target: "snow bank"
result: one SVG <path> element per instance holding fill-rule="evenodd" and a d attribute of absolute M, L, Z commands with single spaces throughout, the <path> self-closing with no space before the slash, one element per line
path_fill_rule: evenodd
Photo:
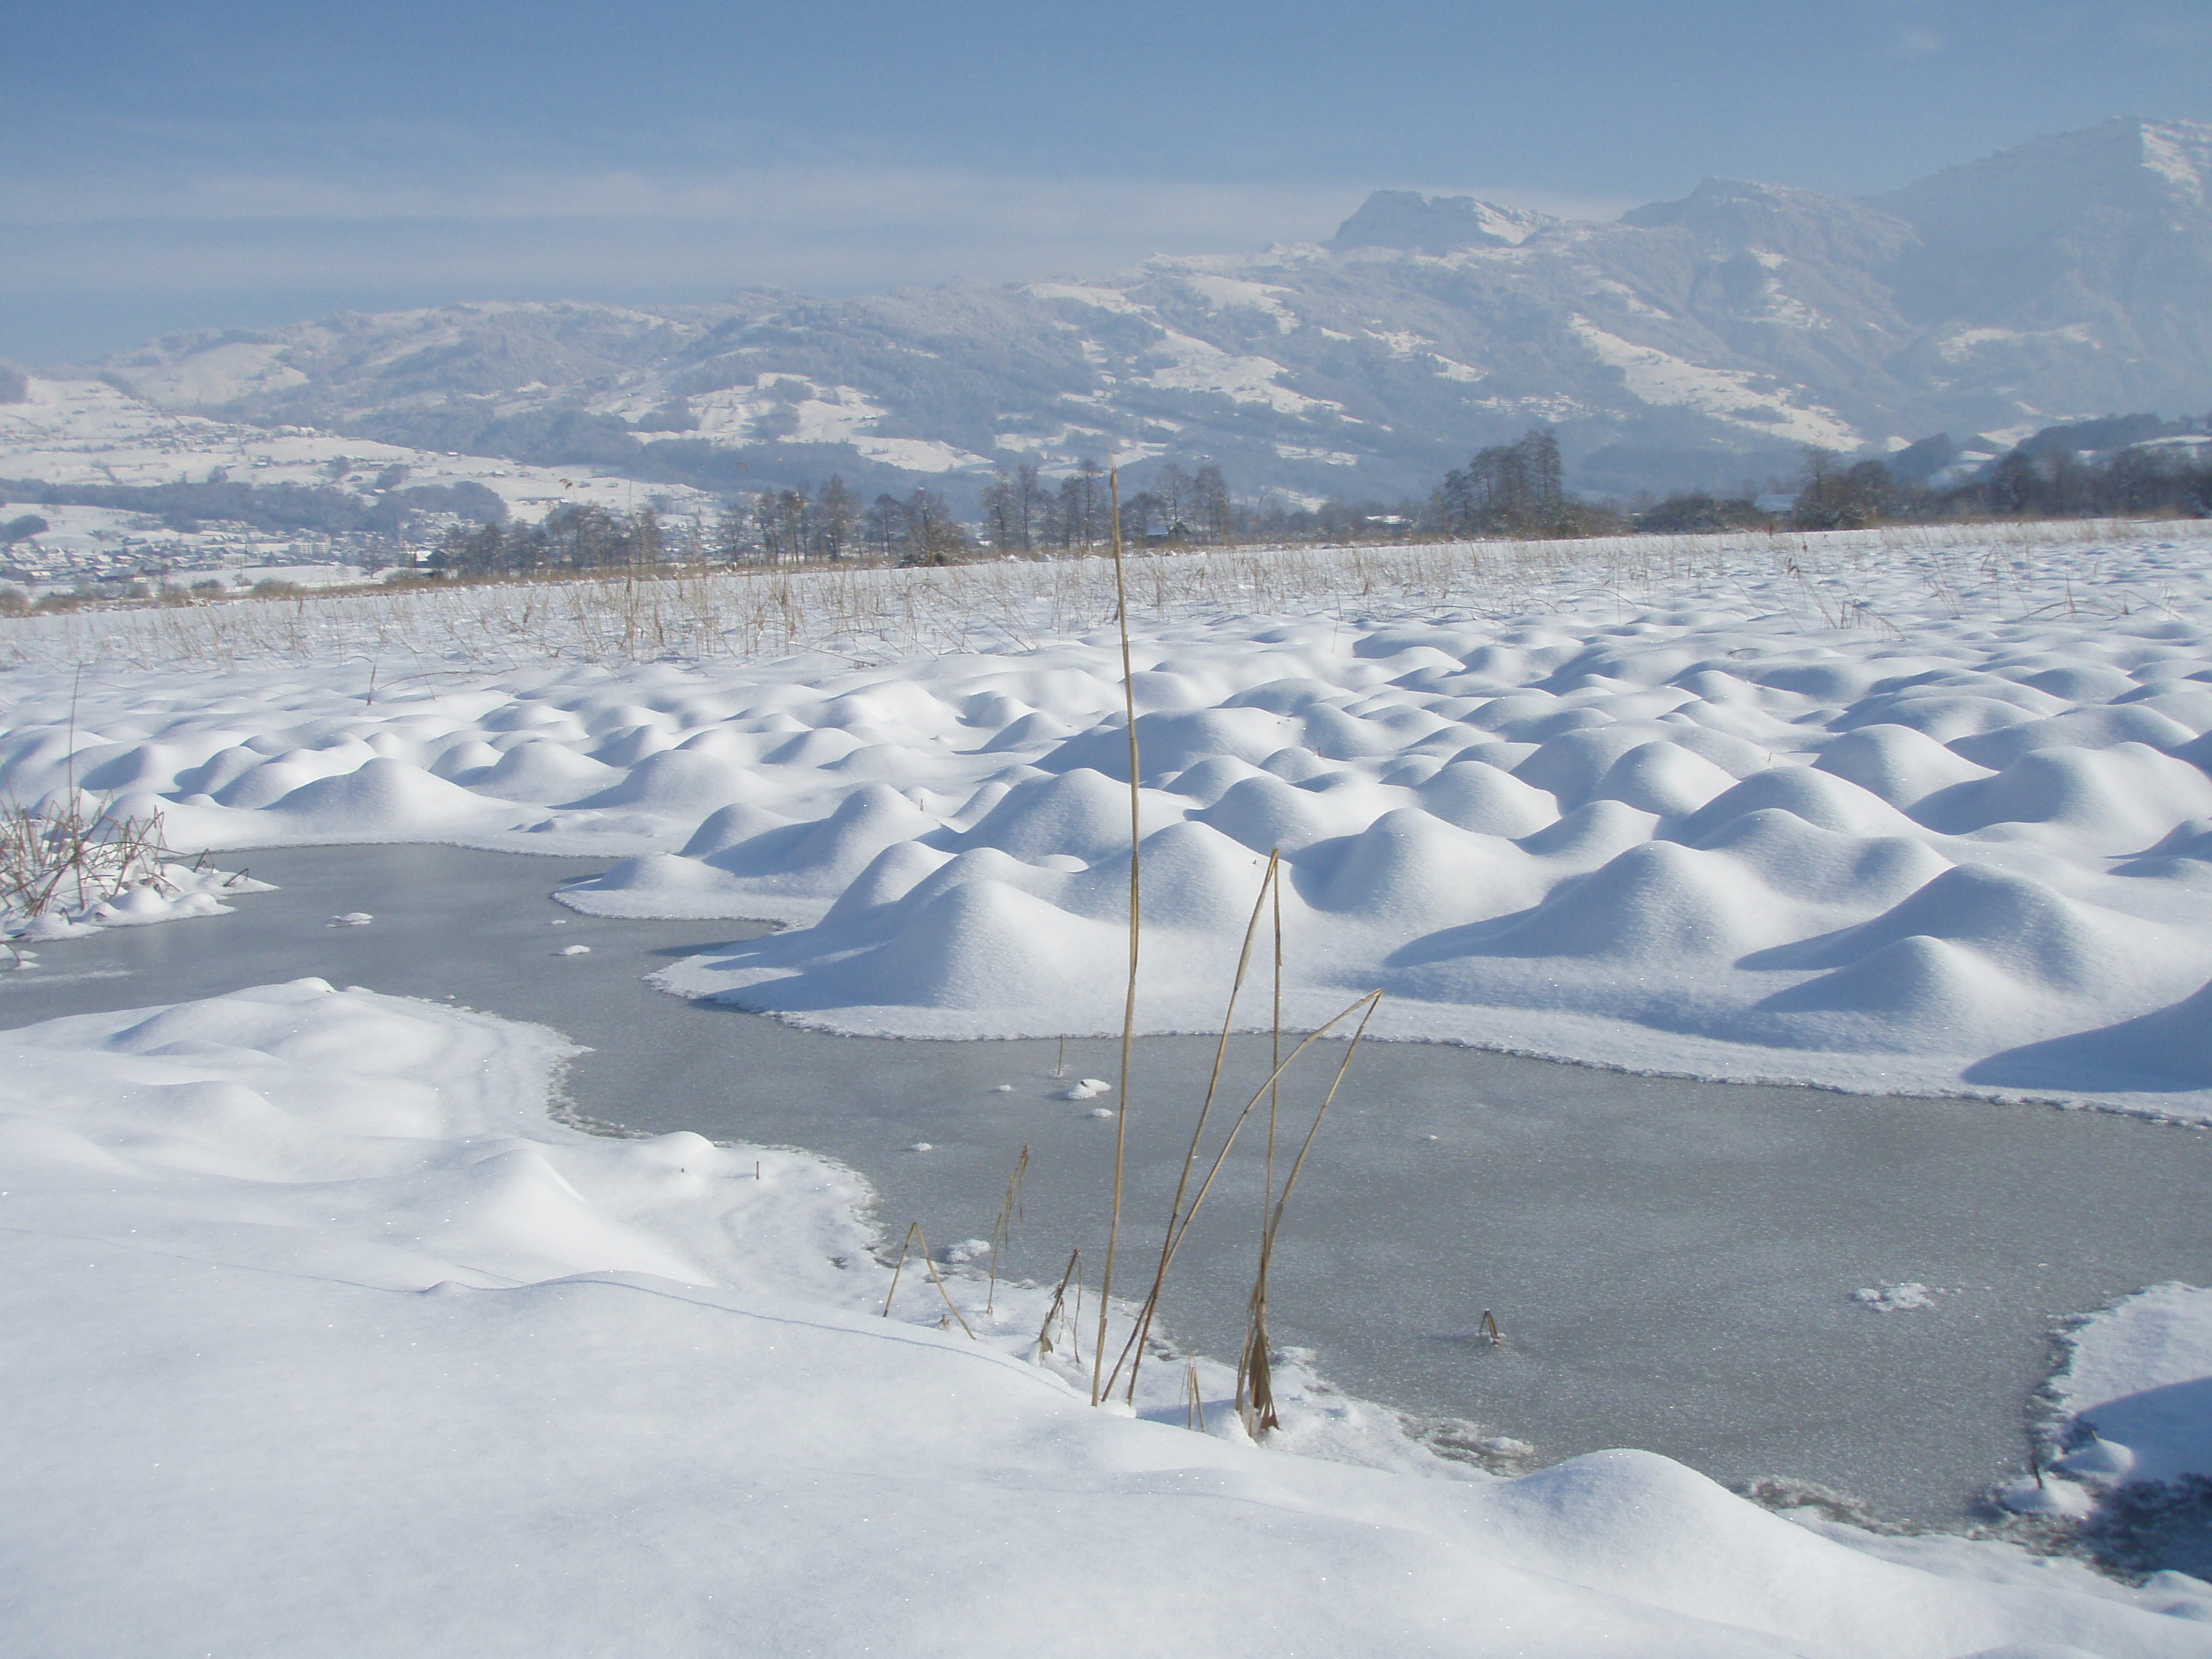
<path fill-rule="evenodd" d="M 1148 943 L 1141 1018 L 1153 1030 L 1213 1024 L 1266 854 L 1284 853 L 1291 1016 L 1310 1024 L 1370 987 L 1390 994 L 1376 1030 L 1706 1076 L 2107 1101 L 2188 1117 L 2212 1117 L 2203 1000 L 2212 983 L 2212 583 L 2197 545 L 2142 540 L 1985 553 L 1998 578 L 1972 594 L 1925 558 L 1854 554 L 1850 591 L 1882 624 L 1840 630 L 1785 607 L 1773 582 L 1726 601 L 1701 569 L 1642 609 L 1563 592 L 1542 614 L 1266 615 L 1226 607 L 1140 625 L 1136 648 Z M 670 970 L 664 983 L 837 1030 L 933 1036 L 1093 1033 L 1118 1025 L 1128 831 L 1119 656 L 1110 633 L 1051 636 L 1035 645 L 884 660 L 470 665 L 378 684 L 375 663 L 240 667 L 198 678 L 109 666 L 80 687 L 56 670 L 19 667 L 0 782 L 23 796 L 75 771 L 192 847 L 420 839 L 610 856 L 611 868 L 562 896 L 600 915 L 768 917 L 793 930 Z"/>
<path fill-rule="evenodd" d="M 62 1658 L 123 1652 L 328 1653 L 1079 1653 L 1951 1656 L 2089 1651 L 2112 1658 L 2212 1654 L 2203 1586 L 2132 1592 L 2080 1569 L 1963 1543 L 1929 1570 L 1792 1525 L 1652 1455 L 1605 1452 L 1511 1481 L 1443 1468 L 1358 1423 L 1348 1402 L 1293 1407 L 1292 1432 L 1401 1468 L 1353 1467 L 1091 1409 L 1056 1370 L 1022 1360 L 1041 1293 L 999 1291 L 1020 1320 L 991 1322 L 972 1264 L 947 1276 L 979 1338 L 933 1328 L 942 1306 L 910 1271 L 899 1319 L 874 1316 L 889 1277 L 855 1217 L 857 1180 L 818 1159 L 675 1134 L 629 1142 L 592 1139 L 544 1115 L 562 1045 L 550 1032 L 307 980 L 193 1004 L 48 1022 L 0 1041 L 0 1315 L 11 1335 L 0 1407 L 20 1431 L 0 1469 L 0 1546 L 11 1566 L 8 1646 Z"/>
<path fill-rule="evenodd" d="M 2092 1535 L 2106 1539 L 2124 1558 L 2138 1534 L 2156 1531 L 2178 1517 L 2198 1536 L 2154 1553 L 2190 1561 L 2199 1571 L 2212 1566 L 2212 1548 L 2202 1535 L 2204 1498 L 2212 1489 L 2212 1290 L 2172 1282 L 2148 1289 L 2082 1321 L 2067 1335 L 2067 1362 L 2045 1391 L 2053 1412 L 2045 1436 L 2045 1464 L 2037 1478 L 2016 1483 L 2001 1495 L 2005 1504 L 2021 1512 L 2087 1520 Z"/>

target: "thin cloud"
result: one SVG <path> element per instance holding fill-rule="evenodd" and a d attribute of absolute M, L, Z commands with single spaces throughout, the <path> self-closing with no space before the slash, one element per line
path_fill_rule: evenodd
<path fill-rule="evenodd" d="M 848 292 L 965 276 L 997 280 L 1116 268 L 1154 252 L 1232 252 L 1327 237 L 1364 196 L 1358 189 L 1097 179 L 1026 179 L 945 169 L 798 167 L 657 173 L 608 167 L 570 172 L 523 170 L 439 183 L 222 170 L 179 179 L 15 180 L 0 191 L 0 227 L 15 230 L 0 292 L 243 292 L 309 288 L 358 293 L 396 286 L 480 295 L 557 290 L 717 293 L 756 284 Z"/>

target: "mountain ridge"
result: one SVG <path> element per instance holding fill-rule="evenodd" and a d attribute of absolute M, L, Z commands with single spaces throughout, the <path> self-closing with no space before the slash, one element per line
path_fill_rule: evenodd
<path fill-rule="evenodd" d="M 1881 194 L 1844 199 L 1784 185 L 1717 179 L 1607 223 L 1569 220 L 1466 198 L 1377 191 L 1328 240 L 1239 255 L 1158 257 L 1109 276 L 905 289 L 835 301 L 758 289 L 689 307 L 492 301 L 386 313 L 343 313 L 282 329 L 173 336 L 100 365 L 159 406 L 547 464 L 589 464 L 731 490 L 841 471 L 862 487 L 973 489 L 998 468 L 1102 459 L 1219 463 L 1240 490 L 1384 497 L 1425 491 L 1471 450 L 1545 422 L 1557 430 L 1576 483 L 1606 494 L 1736 481 L 1793 470 L 1804 446 L 1880 453 L 1936 431 L 2005 435 L 2130 409 L 2182 412 L 2212 404 L 2212 125 L 2131 117 L 2033 141 Z"/>

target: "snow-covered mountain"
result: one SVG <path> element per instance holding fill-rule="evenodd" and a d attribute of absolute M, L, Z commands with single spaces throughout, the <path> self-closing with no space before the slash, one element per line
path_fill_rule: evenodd
<path fill-rule="evenodd" d="M 246 422 L 299 423 L 383 441 L 726 489 L 822 476 L 835 469 L 872 490 L 928 479 L 961 494 L 996 466 L 1105 457 L 1218 461 L 1241 493 L 1271 486 L 1296 495 L 1423 494 L 1474 448 L 1553 422 L 1577 483 L 1599 492 L 1722 483 L 1793 470 L 1803 446 L 1881 451 L 1939 431 L 2010 439 L 2058 421 L 2143 409 L 2174 414 L 2212 406 L 2212 126 L 2134 118 L 2032 143 L 1883 196 L 1850 201 L 1779 185 L 1720 180 L 1606 224 L 1565 221 L 1463 198 L 1378 191 L 1324 245 L 1282 246 L 1256 255 L 1158 258 L 1108 278 L 945 287 L 833 301 L 750 291 L 714 307 L 648 309 L 579 304 L 474 304 L 374 315 L 342 314 L 283 330 L 175 337 L 103 366 L 153 404 Z"/>

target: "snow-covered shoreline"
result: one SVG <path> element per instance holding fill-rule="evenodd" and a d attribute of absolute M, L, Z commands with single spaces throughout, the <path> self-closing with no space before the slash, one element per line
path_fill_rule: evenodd
<path fill-rule="evenodd" d="M 1887 1539 L 1773 1516 L 1660 1457 L 1612 1451 L 1510 1481 L 1443 1466 L 1345 1401 L 1302 1401 L 1282 1443 L 1264 1448 L 1091 1409 L 1079 1389 L 1024 1359 L 1045 1291 L 1001 1285 L 994 1323 L 972 1271 L 948 1278 L 980 1340 L 946 1328 L 931 1286 L 910 1283 L 890 1322 L 853 1177 L 817 1158 L 678 1135 L 599 1140 L 546 1117 L 562 1046 L 551 1033 L 452 1008 L 301 981 L 166 1008 L 72 1018 L 7 1034 L 0 1091 L 0 1305 L 19 1337 L 0 1380 L 9 1421 L 37 1427 L 0 1469 L 11 1644 L 56 1656 L 180 1647 L 249 1653 L 860 1651 L 878 1644 L 919 1653 L 1164 1650 L 1595 1655 L 2212 1653 L 2212 1595 L 2172 1573 L 2131 1589 L 2069 1561 L 1952 1539 Z M 1159 1365 L 1147 1415 L 1168 1419 L 1183 1378 Z"/>

